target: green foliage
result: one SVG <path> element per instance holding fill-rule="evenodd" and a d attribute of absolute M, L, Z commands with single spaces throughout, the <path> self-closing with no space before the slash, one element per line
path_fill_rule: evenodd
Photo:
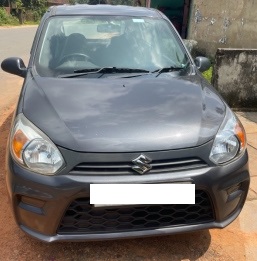
<path fill-rule="evenodd" d="M 9 5 L 9 1 L 7 0 L 0 0 L 0 7 L 8 7 Z"/>
<path fill-rule="evenodd" d="M 24 6 L 24 2 L 23 4 L 22 0 L 17 0 L 12 2 L 15 2 L 17 9 L 25 10 L 23 9 L 25 9 Z"/>
<path fill-rule="evenodd" d="M 206 79 L 211 83 L 213 71 L 213 67 L 211 66 L 208 70 L 202 73 L 205 79 Z"/>
<path fill-rule="evenodd" d="M 21 2 L 21 6 L 27 11 L 28 10 L 32 11 L 34 15 L 34 21 L 39 21 L 45 12 L 47 8 L 47 0 L 15 0 L 15 1 L 17 5 L 20 1 Z"/>
<path fill-rule="evenodd" d="M 4 8 L 0 8 L 0 25 L 16 25 L 18 24 L 18 20 L 14 17 L 8 14 Z"/>
<path fill-rule="evenodd" d="M 47 8 L 47 0 L 7 0 L 9 4 L 8 5 L 11 3 L 17 8 L 13 10 L 13 11 L 19 20 L 19 21 L 21 24 L 27 21 L 28 20 L 34 22 L 38 22 L 41 18 L 45 12 Z M 5 1 L 4 0 L 0 0 L 1 1 Z"/>

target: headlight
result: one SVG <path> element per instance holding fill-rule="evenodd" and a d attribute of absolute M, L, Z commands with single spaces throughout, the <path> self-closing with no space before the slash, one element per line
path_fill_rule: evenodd
<path fill-rule="evenodd" d="M 31 170 L 38 173 L 48 175 L 52 175 L 56 173 L 64 164 L 63 158 L 61 154 L 57 148 L 49 138 L 40 130 L 27 119 L 23 114 L 19 114 L 16 119 L 14 125 L 11 135 L 10 139 L 10 143 L 11 153 L 13 157 L 18 163 Z"/>
<path fill-rule="evenodd" d="M 231 160 L 240 154 L 245 150 L 246 146 L 246 137 L 244 129 L 241 123 L 230 109 L 227 109 L 226 115 L 224 120 L 215 138 L 210 155 L 210 159 L 216 164 L 221 164 L 227 162 Z"/>

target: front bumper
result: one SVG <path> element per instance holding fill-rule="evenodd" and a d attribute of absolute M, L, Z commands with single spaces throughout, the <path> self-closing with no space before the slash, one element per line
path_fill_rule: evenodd
<path fill-rule="evenodd" d="M 223 228 L 233 221 L 239 214 L 244 204 L 247 194 L 249 186 L 248 156 L 247 151 L 237 159 L 227 165 L 219 166 L 215 166 L 207 160 L 208 154 L 204 153 L 209 150 L 212 144 L 210 143 L 193 150 L 189 154 L 199 154 L 208 164 L 208 166 L 194 169 L 156 174 L 134 175 L 81 175 L 71 174 L 71 169 L 85 157 L 92 161 L 93 153 L 89 155 L 73 152 L 64 149 L 60 149 L 66 160 L 67 166 L 57 176 L 45 176 L 36 174 L 21 167 L 13 161 L 12 157 L 8 153 L 7 158 L 7 185 L 12 204 L 14 215 L 17 223 L 23 231 L 34 237 L 47 242 L 60 241 L 67 241 L 104 240 L 122 238 L 163 235 L 193 231 L 201 229 L 218 228 Z M 74 200 L 82 198 L 89 198 L 90 192 L 90 184 L 105 183 L 191 183 L 195 184 L 196 190 L 203 191 L 208 195 L 213 213 L 213 219 L 206 222 L 198 222 L 190 224 L 174 225 L 153 228 L 121 231 L 119 230 L 111 232 L 107 231 L 97 231 L 94 233 L 79 233 L 70 231 L 69 233 L 58 233 L 60 224 L 67 209 Z M 179 151 L 167 151 L 150 153 L 152 160 L 155 156 L 160 158 L 173 156 L 180 157 L 188 153 L 188 149 Z M 121 161 L 135 157 L 135 153 L 128 153 L 123 156 L 119 156 Z M 109 155 L 105 155 L 107 159 L 113 156 Z M 96 157 L 98 161 L 100 158 L 98 153 Z"/>

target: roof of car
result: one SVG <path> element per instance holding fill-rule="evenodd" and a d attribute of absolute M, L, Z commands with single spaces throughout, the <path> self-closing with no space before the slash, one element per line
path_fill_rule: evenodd
<path fill-rule="evenodd" d="M 141 7 L 136 7 L 120 5 L 114 6 L 116 5 L 94 5 L 78 4 L 76 5 L 65 5 L 55 6 L 50 8 L 50 15 L 115 15 L 136 16 L 155 17 L 159 17 L 161 16 L 159 12 L 154 9 L 147 8 Z"/>

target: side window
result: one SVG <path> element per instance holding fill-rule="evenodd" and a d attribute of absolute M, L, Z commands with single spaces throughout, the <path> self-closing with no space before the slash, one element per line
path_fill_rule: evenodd
<path fill-rule="evenodd" d="M 42 43 L 42 47 L 39 58 L 39 63 L 42 67 L 47 68 L 52 66 L 53 60 L 57 58 L 60 52 L 65 39 L 65 37 L 62 31 L 63 29 L 62 23 L 61 22 L 52 20 L 53 21 L 50 21 L 46 29 Z M 53 24 L 51 23 L 55 23 L 55 27 Z"/>

